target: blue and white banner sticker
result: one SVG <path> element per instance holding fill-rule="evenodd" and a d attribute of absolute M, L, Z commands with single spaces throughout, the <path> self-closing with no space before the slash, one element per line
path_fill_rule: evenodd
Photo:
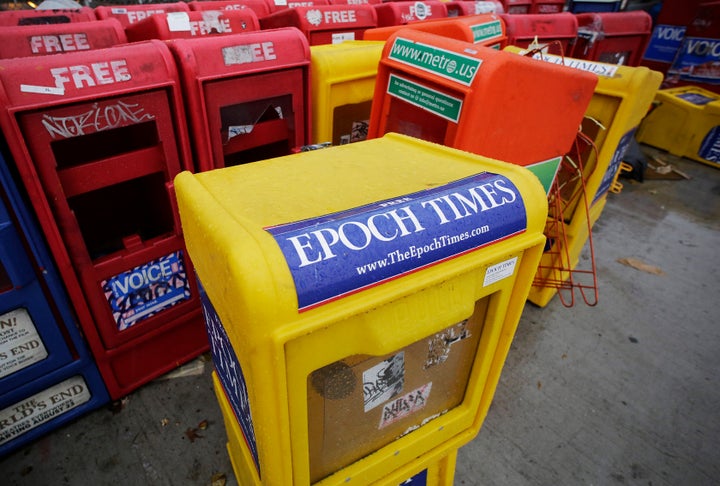
<path fill-rule="evenodd" d="M 524 232 L 527 226 L 525 205 L 518 189 L 509 179 L 501 175 L 484 172 L 434 188 L 307 220 L 266 228 L 275 239 L 285 257 L 295 283 L 299 310 L 305 310 L 386 281 Z"/>

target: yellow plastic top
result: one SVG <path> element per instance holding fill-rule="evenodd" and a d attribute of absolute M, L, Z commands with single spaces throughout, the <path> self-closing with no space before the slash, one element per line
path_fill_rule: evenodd
<path fill-rule="evenodd" d="M 502 175 L 514 184 L 522 200 L 526 214 L 526 230 L 503 240 L 536 242 L 543 232 L 547 210 L 547 199 L 541 184 L 533 174 L 524 168 L 398 134 L 387 134 L 382 138 L 194 174 L 183 172 L 174 181 L 188 251 L 201 281 L 229 331 L 240 323 L 231 321 L 240 316 L 246 343 L 256 343 L 292 323 L 293 334 L 307 332 L 329 320 L 336 320 L 368 310 L 428 286 L 437 284 L 453 275 L 465 271 L 483 250 L 469 250 L 457 256 L 414 272 L 397 276 L 379 285 L 368 287 L 300 313 L 295 284 L 288 263 L 277 242 L 265 228 L 317 217 L 433 188 L 486 171 Z M 232 309 L 232 316 L 224 315 L 221 309 Z M 337 255 L 341 262 L 347 254 L 338 251 Z"/>

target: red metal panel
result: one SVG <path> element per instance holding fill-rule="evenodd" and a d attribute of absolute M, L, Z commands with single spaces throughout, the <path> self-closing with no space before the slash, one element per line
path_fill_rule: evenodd
<path fill-rule="evenodd" d="M 448 13 L 448 17 L 452 17 L 470 15 L 486 14 L 491 13 L 497 14 L 504 13 L 504 8 L 502 3 L 498 1 L 469 1 L 459 0 L 457 1 L 446 2 L 446 6 Z"/>
<path fill-rule="evenodd" d="M 501 15 L 506 25 L 506 32 L 508 40 L 507 44 L 522 47 L 527 47 L 536 39 L 541 44 L 550 44 L 556 41 L 555 45 L 550 46 L 549 53 L 569 55 L 572 43 L 577 36 L 578 25 L 575 15 L 566 12 L 554 14 Z"/>
<path fill-rule="evenodd" d="M 510 14 L 526 14 L 530 13 L 531 6 L 533 0 L 501 0 L 505 9 L 505 13 Z"/>
<path fill-rule="evenodd" d="M 378 5 L 374 5 L 377 15 L 377 24 L 379 27 L 406 24 L 410 22 L 432 19 L 443 18 L 448 16 L 448 11 L 445 3 L 433 0 L 428 1 L 416 2 L 405 2 L 407 1 L 385 3 Z"/>
<path fill-rule="evenodd" d="M 70 297 L 81 326 L 112 397 L 116 398 L 204 351 L 208 346 L 201 319 L 198 296 L 175 208 L 172 179 L 191 162 L 179 81 L 174 61 L 166 44 L 156 40 L 90 51 L 0 61 L 0 121 L 23 182 Z M 134 366 L 117 366 L 116 355 L 132 362 Z"/>
<path fill-rule="evenodd" d="M 575 14 L 578 21 L 578 38 L 573 48 L 572 57 L 628 66 L 638 66 L 649 41 L 652 30 L 652 18 L 647 12 L 640 10 L 623 12 L 600 12 Z"/>
<path fill-rule="evenodd" d="M 0 30 L 0 58 L 7 58 L 33 56 L 67 52 L 84 51 L 104 48 L 127 42 L 125 33 L 119 22 L 113 18 L 109 20 L 40 25 L 5 27 Z"/>
<path fill-rule="evenodd" d="M 545 14 L 558 13 L 562 12 L 565 6 L 566 0 L 533 0 L 532 3 L 531 8 L 529 13 L 538 14 Z"/>
<path fill-rule="evenodd" d="M 181 60 L 179 67 L 186 91 L 185 96 L 188 106 L 196 166 L 199 171 L 288 154 L 295 148 L 309 143 L 310 137 L 309 73 L 310 53 L 307 39 L 297 28 L 285 28 L 228 36 L 192 40 L 175 40 L 171 45 L 177 59 Z"/>
<path fill-rule="evenodd" d="M 226 35 L 259 30 L 259 24 L 257 16 L 253 10 L 248 9 L 240 10 L 209 10 L 185 12 L 174 12 L 154 15 L 129 26 L 125 29 L 129 41 L 134 42 L 143 40 L 156 39 L 168 40 L 186 38 L 194 38 L 219 35 Z"/>
<path fill-rule="evenodd" d="M 189 8 L 194 11 L 207 10 L 241 10 L 245 8 L 249 8 L 255 12 L 258 18 L 261 18 L 271 13 L 270 4 L 265 0 L 213 0 L 199 1 L 195 0 L 188 3 Z"/>
<path fill-rule="evenodd" d="M 377 27 L 377 20 L 375 10 L 372 5 L 326 5 L 314 7 L 297 7 L 278 11 L 260 20 L 260 24 L 263 29 L 271 29 L 283 27 L 295 27 L 304 33 L 311 45 L 327 44 L 339 42 L 346 40 L 360 40 L 364 31 L 369 28 Z"/>
<path fill-rule="evenodd" d="M 187 4 L 183 2 L 177 2 L 175 3 L 156 3 L 109 6 L 101 6 L 95 7 L 95 13 L 98 19 L 116 18 L 125 27 L 145 19 L 150 16 L 161 13 L 176 12 L 189 12 L 190 10 Z"/>
<path fill-rule="evenodd" d="M 93 9 L 86 7 L 82 7 L 77 9 L 37 10 L 22 10 L 0 11 L 0 26 L 38 25 L 49 24 L 57 24 L 84 21 L 97 20 Z"/>

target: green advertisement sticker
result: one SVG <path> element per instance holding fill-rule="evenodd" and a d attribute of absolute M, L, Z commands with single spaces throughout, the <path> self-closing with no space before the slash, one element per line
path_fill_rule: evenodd
<path fill-rule="evenodd" d="M 457 124 L 463 104 L 462 100 L 445 94 L 441 92 L 398 76 L 393 74 L 390 74 L 387 90 L 389 94 Z"/>

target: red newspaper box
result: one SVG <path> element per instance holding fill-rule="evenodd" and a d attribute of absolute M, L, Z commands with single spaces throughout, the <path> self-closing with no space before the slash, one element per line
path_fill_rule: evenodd
<path fill-rule="evenodd" d="M 67 52 L 84 51 L 104 48 L 127 42 L 125 33 L 119 22 L 114 19 L 99 21 L 77 22 L 58 24 L 49 24 L 30 26 L 5 27 L 0 30 L 0 58 L 25 57 Z"/>
<path fill-rule="evenodd" d="M 387 26 L 404 25 L 410 22 L 421 21 L 431 19 L 444 18 L 448 16 L 448 12 L 445 3 L 434 0 L 428 1 L 420 1 L 416 2 L 406 1 L 390 2 L 377 5 L 374 6 L 377 14 L 377 27 Z"/>
<path fill-rule="evenodd" d="M 563 12 L 565 6 L 566 0 L 533 0 L 532 3 L 531 8 L 529 13 L 538 14 L 547 14 L 558 13 Z"/>
<path fill-rule="evenodd" d="M 510 14 L 526 14 L 530 13 L 531 6 L 533 0 L 501 0 L 505 9 L 505 13 Z"/>
<path fill-rule="evenodd" d="M 173 41 L 171 47 L 176 56 L 184 83 L 197 170 L 201 171 L 290 154 L 293 149 L 308 144 L 310 139 L 309 78 L 310 52 L 307 40 L 298 29 L 286 28 L 202 39 Z"/>
<path fill-rule="evenodd" d="M 672 65 L 668 70 L 665 82 L 666 87 L 689 85 L 697 86 L 716 93 L 720 93 L 720 1 L 715 1 L 700 4 L 697 9 L 695 18 L 687 28 L 684 38 Z"/>
<path fill-rule="evenodd" d="M 98 50 L 0 61 L 0 123 L 19 173 L 101 373 L 112 397 L 118 398 L 209 348 L 203 326 L 197 290 L 174 205 L 171 182 L 176 174 L 189 167 L 190 156 L 181 95 L 175 63 L 165 42 L 149 41 Z"/>
<path fill-rule="evenodd" d="M 348 40 L 361 40 L 365 29 L 377 27 L 377 22 L 375 10 L 372 5 L 327 5 L 314 7 L 297 7 L 278 11 L 260 20 L 261 29 L 272 29 L 284 27 L 295 27 L 301 30 L 308 40 L 310 45 L 316 45 L 336 43 Z"/>
<path fill-rule="evenodd" d="M 125 27 L 145 19 L 150 16 L 161 13 L 185 11 L 186 13 L 190 10 L 186 3 L 182 2 L 174 3 L 160 3 L 138 4 L 109 6 L 101 6 L 95 7 L 95 13 L 98 19 L 116 18 Z"/>
<path fill-rule="evenodd" d="M 221 35 L 226 35 L 259 30 L 259 24 L 257 16 L 253 10 L 248 9 L 240 10 L 211 10 L 184 12 L 171 12 L 164 14 L 156 14 L 127 27 L 126 32 L 129 41 L 134 42 L 152 39 L 168 40 L 186 38 L 194 38 Z"/>
<path fill-rule="evenodd" d="M 0 11 L 0 26 L 14 26 L 31 25 L 54 24 L 97 20 L 93 9 L 86 7 L 82 7 L 77 9 L 20 10 L 4 11 Z"/>
<path fill-rule="evenodd" d="M 382 27 L 366 30 L 364 34 L 364 40 L 385 41 L 393 34 L 402 29 L 412 29 L 435 34 L 475 44 L 501 49 L 505 47 L 506 41 L 504 22 L 498 15 L 492 14 L 475 15 L 424 21 L 420 22 L 413 22 L 406 25 Z"/>
<path fill-rule="evenodd" d="M 578 35 L 573 48 L 572 57 L 580 59 L 594 60 L 611 64 L 620 64 L 634 67 L 639 65 L 650 38 L 652 27 L 652 18 L 648 13 L 642 10 L 636 11 L 576 14 L 578 25 Z"/>
<path fill-rule="evenodd" d="M 569 55 L 572 43 L 577 36 L 578 25 L 575 15 L 566 12 L 554 14 L 501 15 L 506 24 L 507 44 L 524 48 L 528 47 L 536 41 L 542 46 L 549 45 L 548 52 L 554 54 Z"/>
<path fill-rule="evenodd" d="M 654 70 L 665 73 L 674 61 L 684 37 L 688 25 L 694 20 L 698 7 L 704 0 L 664 0 L 657 16 L 649 43 L 643 57 L 642 65 Z"/>
<path fill-rule="evenodd" d="M 446 7 L 448 12 L 448 17 L 454 17 L 468 15 L 473 15 L 493 13 L 496 14 L 504 13 L 504 6 L 498 1 L 464 1 L 451 1 L 446 3 Z"/>
<path fill-rule="evenodd" d="M 254 11 L 259 19 L 271 13 L 270 4 L 264 0 L 215 0 L 199 1 L 195 0 L 188 3 L 189 8 L 194 11 L 207 10 L 235 10 L 250 9 Z"/>
<path fill-rule="evenodd" d="M 386 42 L 379 66 L 371 114 L 368 138 L 375 138 L 389 132 L 397 132 L 504 161 L 526 166 L 560 158 L 569 151 L 597 83 L 597 76 L 558 65 L 552 65 L 493 49 L 406 28 L 393 36 Z"/>

